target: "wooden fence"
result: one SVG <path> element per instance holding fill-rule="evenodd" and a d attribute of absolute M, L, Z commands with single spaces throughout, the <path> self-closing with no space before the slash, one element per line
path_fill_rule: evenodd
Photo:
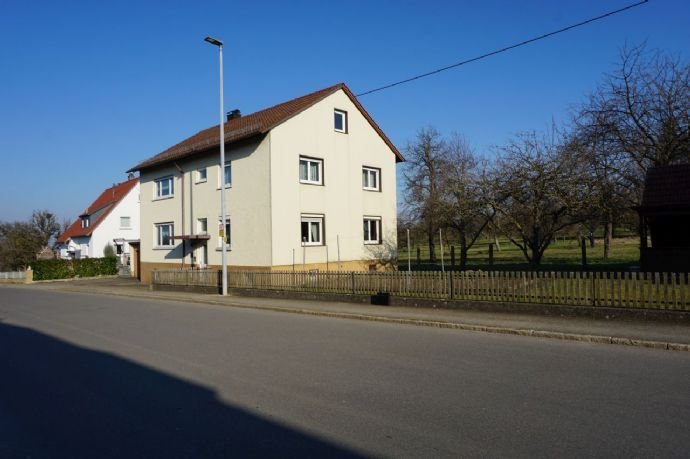
<path fill-rule="evenodd" d="M 546 304 L 684 310 L 690 310 L 690 294 L 689 277 L 688 273 L 582 272 L 512 272 L 490 271 L 432 272 L 398 272 L 229 272 L 228 277 L 228 287 L 235 288 L 374 295 L 383 292 L 394 296 L 481 301 L 541 303 Z M 219 286 L 220 277 L 217 271 L 155 271 L 153 277 L 154 284 L 198 286 Z"/>
<path fill-rule="evenodd" d="M 15 271 L 13 272 L 0 272 L 0 283 L 23 283 L 27 281 L 27 271 Z"/>

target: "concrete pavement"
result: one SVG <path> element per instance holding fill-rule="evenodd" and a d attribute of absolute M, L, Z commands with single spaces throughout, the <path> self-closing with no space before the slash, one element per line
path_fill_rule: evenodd
<path fill-rule="evenodd" d="M 560 317 L 515 313 L 482 312 L 478 311 L 381 306 L 327 301 L 314 301 L 273 298 L 261 298 L 230 295 L 226 297 L 215 295 L 184 292 L 154 291 L 132 279 L 104 278 L 33 284 L 24 288 L 82 293 L 90 293 L 199 303 L 352 319 L 367 320 L 423 326 L 560 339 L 611 344 L 631 345 L 681 351 L 690 351 L 690 324 L 633 320 L 607 320 L 576 317 Z"/>

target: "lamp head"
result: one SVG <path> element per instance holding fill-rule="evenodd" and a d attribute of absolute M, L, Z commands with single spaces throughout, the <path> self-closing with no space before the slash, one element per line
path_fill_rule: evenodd
<path fill-rule="evenodd" d="M 212 37 L 208 36 L 203 40 L 205 41 L 219 47 L 221 47 L 223 46 L 223 42 Z"/>

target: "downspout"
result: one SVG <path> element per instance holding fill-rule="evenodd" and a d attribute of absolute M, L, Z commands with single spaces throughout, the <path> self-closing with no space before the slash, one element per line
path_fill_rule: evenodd
<path fill-rule="evenodd" d="M 184 235 L 184 223 L 185 219 L 184 206 L 184 173 L 181 167 L 174 161 L 174 165 L 181 175 L 181 235 Z M 185 240 L 182 238 L 182 253 L 181 264 L 183 270 L 185 265 L 186 249 Z"/>

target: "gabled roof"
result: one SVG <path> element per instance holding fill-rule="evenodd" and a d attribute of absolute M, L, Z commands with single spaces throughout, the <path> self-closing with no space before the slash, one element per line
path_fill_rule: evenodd
<path fill-rule="evenodd" d="M 343 90 L 357 108 L 396 156 L 396 162 L 404 161 L 404 157 L 383 132 L 344 83 L 334 85 L 254 113 L 229 120 L 225 124 L 225 141 L 226 145 L 265 134 L 277 126 L 298 114 L 339 90 Z M 141 170 L 157 165 L 184 158 L 199 152 L 206 152 L 220 146 L 219 124 L 201 131 L 164 151 L 132 167 L 128 172 Z"/>
<path fill-rule="evenodd" d="M 646 174 L 641 209 L 690 209 L 690 164 L 656 167 L 649 169 Z"/>
<path fill-rule="evenodd" d="M 93 203 L 68 227 L 66 231 L 59 235 L 55 242 L 62 243 L 66 242 L 69 238 L 85 236 L 90 236 L 94 230 L 107 216 L 112 210 L 129 192 L 139 182 L 137 177 L 113 186 L 103 191 Z M 88 228 L 81 228 L 81 216 L 91 216 L 95 215 L 95 218 L 90 220 Z"/>

